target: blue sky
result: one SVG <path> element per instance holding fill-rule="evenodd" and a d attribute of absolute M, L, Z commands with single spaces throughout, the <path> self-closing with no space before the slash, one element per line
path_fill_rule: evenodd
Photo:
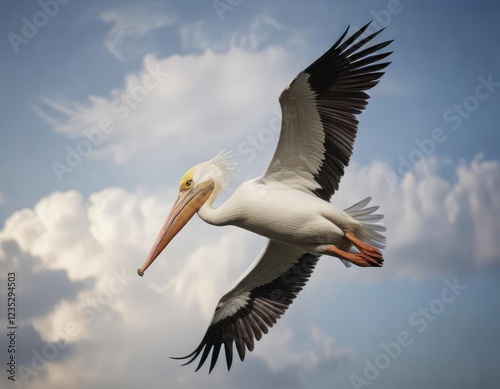
<path fill-rule="evenodd" d="M 497 122 L 500 93 L 499 6 L 493 2 L 370 1 L 366 2 L 204 1 L 98 1 L 57 3 L 53 1 L 19 2 L 1 6 L 2 93 L 0 97 L 0 268 L 3 286 L 8 272 L 16 271 L 18 287 L 18 372 L 14 386 L 35 388 L 168 386 L 173 387 L 377 387 L 494 387 L 500 377 L 495 363 L 500 319 L 499 293 L 500 141 Z M 215 228 L 194 218 L 157 261 L 148 278 L 131 277 L 143 261 L 175 197 L 179 179 L 188 168 L 226 149 L 232 149 L 241 171 L 224 196 L 245 179 L 258 175 L 266 166 L 275 147 L 279 93 L 295 75 L 325 51 L 350 24 L 354 29 L 373 19 L 373 27 L 386 27 L 379 40 L 394 39 L 392 64 L 374 91 L 367 110 L 362 114 L 352 162 L 332 202 L 344 208 L 370 194 L 386 215 L 388 244 L 384 269 L 346 269 L 330 257 L 323 259 L 299 298 L 244 363 L 236 362 L 229 374 L 220 365 L 208 376 L 167 358 L 191 351 L 200 341 L 219 297 L 239 277 L 264 245 L 264 240 L 233 227 Z M 2 288 L 1 319 L 6 320 L 6 290 Z M 2 335 L 1 352 L 6 359 L 7 340 Z M 10 384 L 3 368 L 1 381 Z"/>

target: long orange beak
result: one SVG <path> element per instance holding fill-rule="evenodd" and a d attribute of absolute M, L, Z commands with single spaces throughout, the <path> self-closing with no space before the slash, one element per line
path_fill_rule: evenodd
<path fill-rule="evenodd" d="M 139 275 L 143 276 L 145 271 L 153 262 L 168 244 L 186 224 L 208 199 L 214 188 L 213 182 L 207 182 L 189 190 L 181 191 L 155 242 L 146 260 L 140 269 L 137 270 Z"/>

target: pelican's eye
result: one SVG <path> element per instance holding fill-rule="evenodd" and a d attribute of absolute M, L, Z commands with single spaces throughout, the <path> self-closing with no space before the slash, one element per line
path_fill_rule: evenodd
<path fill-rule="evenodd" d="M 192 180 L 188 180 L 187 182 L 186 180 L 185 186 L 188 188 L 192 186 L 193 182 Z"/>

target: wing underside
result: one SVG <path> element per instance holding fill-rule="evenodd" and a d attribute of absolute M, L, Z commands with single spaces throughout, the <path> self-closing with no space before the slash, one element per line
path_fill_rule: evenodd
<path fill-rule="evenodd" d="M 187 356 L 173 359 L 190 359 L 184 364 L 188 364 L 201 357 L 196 370 L 200 369 L 212 352 L 209 372 L 213 369 L 217 361 L 222 346 L 224 346 L 227 368 L 231 368 L 233 357 L 233 344 L 241 361 L 245 360 L 245 350 L 252 351 L 254 347 L 254 342 L 261 339 L 285 312 L 302 289 L 312 273 L 320 256 L 307 253 L 295 247 L 279 243 L 271 240 L 267 247 L 256 262 L 249 270 L 244 277 L 220 299 L 211 322 L 201 342 L 195 350 Z M 274 273 L 280 274 L 271 280 L 269 274 Z"/>

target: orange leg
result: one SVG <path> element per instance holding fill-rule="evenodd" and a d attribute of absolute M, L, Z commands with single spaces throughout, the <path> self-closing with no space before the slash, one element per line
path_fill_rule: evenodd
<path fill-rule="evenodd" d="M 383 258 L 382 254 L 377 248 L 370 245 L 362 241 L 358 238 L 350 231 L 346 231 L 344 235 L 346 239 L 347 239 L 361 252 L 367 255 L 383 262 Z"/>
<path fill-rule="evenodd" d="M 348 252 L 341 250 L 335 246 L 328 246 L 327 249 L 328 253 L 348 261 L 358 266 L 364 267 L 375 266 L 379 267 L 382 266 L 384 260 L 381 252 L 376 248 L 362 241 L 358 238 L 350 231 L 346 231 L 344 235 L 346 239 L 350 241 L 360 252 L 358 253 L 352 252 Z"/>

